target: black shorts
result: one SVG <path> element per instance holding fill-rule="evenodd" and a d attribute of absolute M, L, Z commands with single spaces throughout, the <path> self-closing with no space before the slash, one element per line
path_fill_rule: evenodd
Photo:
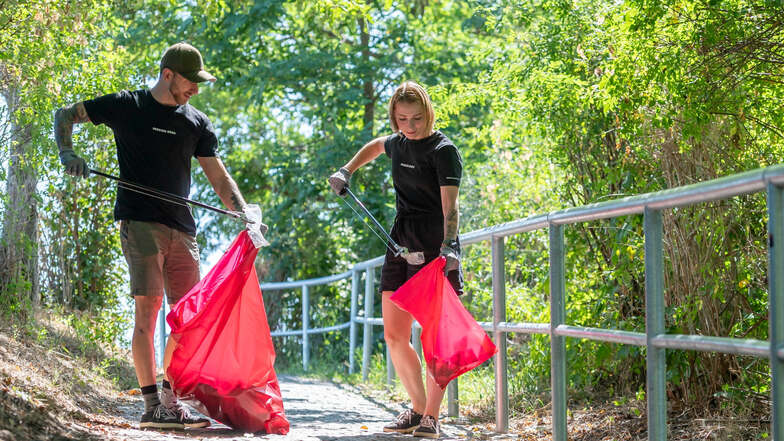
<path fill-rule="evenodd" d="M 395 257 L 390 245 L 387 249 L 381 272 L 381 291 L 395 291 L 427 264 L 439 256 L 444 234 L 443 216 L 433 216 L 429 217 L 397 217 L 389 235 L 401 246 L 406 247 L 411 252 L 424 252 L 425 263 L 420 265 L 411 265 L 401 256 Z M 457 269 L 450 272 L 447 278 L 458 295 L 463 295 L 463 283 L 462 264 Z M 460 252 L 459 238 L 457 238 L 458 246 L 458 252 Z"/>

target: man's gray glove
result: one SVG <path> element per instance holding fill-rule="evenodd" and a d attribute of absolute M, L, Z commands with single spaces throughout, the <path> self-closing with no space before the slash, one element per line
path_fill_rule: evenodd
<path fill-rule="evenodd" d="M 60 161 L 64 165 L 67 174 L 74 176 L 87 178 L 89 175 L 89 169 L 85 160 L 77 155 L 73 150 L 67 149 L 69 150 L 63 150 L 59 152 Z"/>
<path fill-rule="evenodd" d="M 444 275 L 447 276 L 449 272 L 459 269 L 460 258 L 460 254 L 458 250 L 458 246 L 457 241 L 453 240 L 451 241 L 445 241 L 442 245 L 440 251 L 440 256 L 443 256 L 446 260 L 444 268 Z"/>
<path fill-rule="evenodd" d="M 340 196 L 345 196 L 346 192 L 349 187 L 349 183 L 351 176 L 351 172 L 347 169 L 345 167 L 341 167 L 338 172 L 331 175 L 328 179 L 329 184 L 335 193 Z"/>

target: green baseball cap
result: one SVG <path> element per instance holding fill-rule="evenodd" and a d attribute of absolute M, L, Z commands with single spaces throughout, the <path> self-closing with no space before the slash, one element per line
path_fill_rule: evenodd
<path fill-rule="evenodd" d="M 160 69 L 168 68 L 178 73 L 187 79 L 193 82 L 216 81 L 216 78 L 204 70 L 204 65 L 202 57 L 199 51 L 194 47 L 184 42 L 180 42 L 173 45 L 166 49 L 160 61 Z"/>

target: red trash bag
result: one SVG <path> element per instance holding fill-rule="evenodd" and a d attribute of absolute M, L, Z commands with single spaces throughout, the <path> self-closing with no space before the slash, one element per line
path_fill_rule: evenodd
<path fill-rule="evenodd" d="M 203 413 L 237 430 L 283 434 L 289 432 L 289 423 L 285 416 L 280 389 L 274 369 L 275 354 L 254 263 L 258 250 L 253 244 L 247 231 L 243 231 L 206 276 L 175 304 L 166 318 L 172 330 L 171 335 L 177 344 L 167 371 L 173 389 L 177 396 L 193 405 Z"/>
<path fill-rule="evenodd" d="M 443 273 L 445 259 L 441 257 L 434 260 L 423 268 L 391 295 L 390 299 L 398 306 L 411 314 L 422 325 L 421 342 L 428 373 L 443 390 L 451 380 L 483 363 L 497 352 L 497 348 L 485 332 L 462 304 L 453 288 Z"/>

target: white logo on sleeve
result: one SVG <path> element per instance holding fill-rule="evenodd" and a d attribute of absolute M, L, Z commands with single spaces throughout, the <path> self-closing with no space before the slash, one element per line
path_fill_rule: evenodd
<path fill-rule="evenodd" d="M 176 135 L 176 132 L 172 130 L 169 130 L 160 128 L 153 126 L 152 129 L 154 131 L 167 134 Z"/>
<path fill-rule="evenodd" d="M 411 169 L 415 169 L 415 166 L 411 164 L 401 162 L 400 165 L 403 167 L 409 168 Z"/>

